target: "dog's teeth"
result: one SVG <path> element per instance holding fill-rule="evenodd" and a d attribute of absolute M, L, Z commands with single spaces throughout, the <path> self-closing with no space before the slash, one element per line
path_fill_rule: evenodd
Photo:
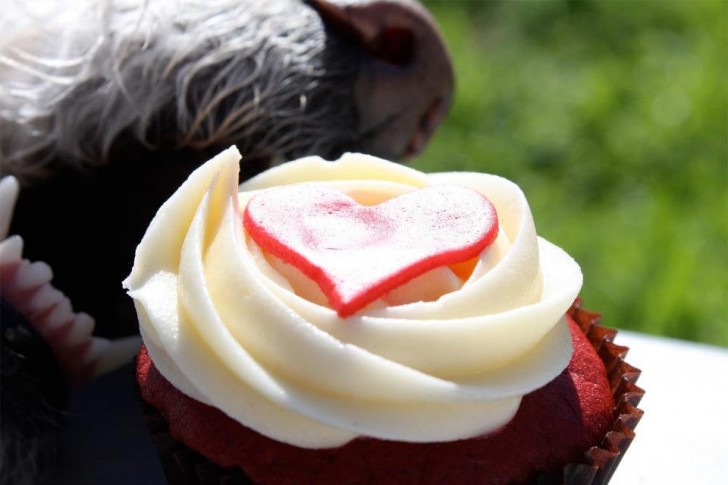
<path fill-rule="evenodd" d="M 88 350 L 83 357 L 84 364 L 90 364 L 96 362 L 99 358 L 102 355 L 108 350 L 111 344 L 109 340 L 102 338 L 96 337 L 92 337 L 90 343 Z"/>
<path fill-rule="evenodd" d="M 92 317 L 85 313 L 78 313 L 66 338 L 68 346 L 74 346 L 88 339 L 93 331 L 95 322 Z"/>
<path fill-rule="evenodd" d="M 67 298 L 63 298 L 48 314 L 43 320 L 47 331 L 52 331 L 57 329 L 64 325 L 72 322 L 73 316 L 72 308 L 70 302 Z"/>
<path fill-rule="evenodd" d="M 42 285 L 33 295 L 28 302 L 28 309 L 35 314 L 38 313 L 42 313 L 52 307 L 59 304 L 65 297 L 61 292 L 50 285 Z"/>
<path fill-rule="evenodd" d="M 12 219 L 12 215 L 19 188 L 17 180 L 13 177 L 4 177 L 0 182 L 0 240 L 6 239 L 10 223 Z"/>
<path fill-rule="evenodd" d="M 95 366 L 94 373 L 98 376 L 131 362 L 138 351 L 141 344 L 141 337 L 137 336 L 129 336 L 111 341 L 97 337 L 92 339 L 91 349 L 88 353 L 89 357 L 89 362 L 94 362 Z"/>
<path fill-rule="evenodd" d="M 22 257 L 23 243 L 22 238 L 18 236 L 11 236 L 0 243 L 0 266 L 4 266 L 19 263 Z"/>
<path fill-rule="evenodd" d="M 53 276 L 52 270 L 49 265 L 43 262 L 33 262 L 18 272 L 17 281 L 18 288 L 22 290 L 26 290 L 34 288 L 50 282 Z"/>

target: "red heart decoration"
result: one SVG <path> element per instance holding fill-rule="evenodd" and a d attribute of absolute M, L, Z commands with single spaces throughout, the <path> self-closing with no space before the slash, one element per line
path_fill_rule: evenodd
<path fill-rule="evenodd" d="M 280 187 L 262 192 L 251 198 L 243 214 L 244 227 L 255 242 L 265 250 L 298 268 L 319 285 L 333 307 L 342 318 L 351 315 L 398 286 L 423 273 L 440 266 L 462 262 L 477 256 L 484 248 L 493 242 L 498 232 L 498 222 L 495 208 L 483 195 L 471 189 L 455 185 L 434 186 L 413 191 L 374 206 L 363 206 L 344 193 L 324 185 L 304 183 Z"/>

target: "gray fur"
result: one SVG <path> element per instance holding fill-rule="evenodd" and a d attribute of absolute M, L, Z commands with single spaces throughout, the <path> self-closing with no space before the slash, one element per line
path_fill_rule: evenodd
<path fill-rule="evenodd" d="M 317 153 L 318 146 L 331 146 L 333 136 L 342 138 L 333 144 L 352 143 L 353 133 L 336 130 L 334 120 L 355 115 L 345 109 L 351 105 L 351 62 L 344 55 L 338 72 L 328 61 L 326 73 L 320 67 L 326 37 L 317 14 L 299 2 L 290 0 L 156 0 L 145 3 L 141 0 L 54 0 L 42 14 L 32 14 L 21 0 L 7 11 L 0 27 L 0 155 L 4 172 L 23 177 L 47 172 L 52 159 L 65 159 L 81 168 L 105 160 L 115 140 L 126 131 L 151 148 L 162 142 L 181 148 L 201 148 L 240 141 L 243 154 L 254 156 L 263 146 L 268 154 L 296 156 L 300 152 Z M 323 82 L 329 102 L 317 104 L 319 111 L 310 111 L 309 101 L 320 94 Z"/>

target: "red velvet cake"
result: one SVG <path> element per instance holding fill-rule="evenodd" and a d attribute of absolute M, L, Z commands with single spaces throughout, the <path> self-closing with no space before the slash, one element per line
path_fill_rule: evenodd
<path fill-rule="evenodd" d="M 599 316 L 581 309 L 577 298 L 583 279 L 578 265 L 563 250 L 537 236 L 526 198 L 514 183 L 488 174 L 426 174 L 366 155 L 348 154 L 333 163 L 312 156 L 271 169 L 237 187 L 238 157 L 232 148 L 196 170 L 156 215 L 138 249 L 133 271 L 124 283 L 136 305 L 144 345 L 138 357 L 137 378 L 147 414 L 170 483 L 343 484 L 417 484 L 606 483 L 634 435 L 641 412 L 635 408 L 643 392 L 634 385 L 639 372 L 623 362 L 626 349 L 612 343 L 615 333 L 598 325 Z"/>
<path fill-rule="evenodd" d="M 620 434 L 614 427 L 629 417 L 634 427 L 640 414 L 632 408 L 620 417 L 604 363 L 580 327 L 592 329 L 594 315 L 574 307 L 569 314 L 581 321 L 581 326 L 569 318 L 570 331 L 574 342 L 574 354 L 567 368 L 545 387 L 525 396 L 516 416 L 501 430 L 491 435 L 456 442 L 418 444 L 366 439 L 359 439 L 333 450 L 306 450 L 272 440 L 243 426 L 216 409 L 189 398 L 175 388 L 157 371 L 143 347 L 138 358 L 137 377 L 143 399 L 165 418 L 155 426 L 158 434 L 170 432 L 173 438 L 195 450 L 221 468 L 213 472 L 224 476 L 236 474 L 230 468 L 240 467 L 255 483 L 276 484 L 334 484 L 382 483 L 411 484 L 504 484 L 533 482 L 540 478 L 547 483 L 562 481 L 564 474 L 581 467 L 581 476 L 604 475 L 605 471 L 590 461 L 587 452 L 611 456 L 617 450 L 600 450 L 609 435 Z M 621 408 L 631 407 L 641 392 L 633 386 L 636 370 L 630 369 L 623 383 L 629 390 L 620 389 Z M 179 476 L 183 468 L 174 457 L 181 445 L 167 443 L 163 455 L 169 474 Z M 625 452 L 632 433 L 619 437 L 619 453 Z M 601 326 L 594 333 L 605 332 Z M 163 443 L 167 436 L 158 437 Z"/>

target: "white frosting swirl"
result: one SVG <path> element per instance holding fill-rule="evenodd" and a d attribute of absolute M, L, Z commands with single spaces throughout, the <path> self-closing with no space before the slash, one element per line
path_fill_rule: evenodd
<path fill-rule="evenodd" d="M 513 418 L 523 395 L 545 385 L 563 370 L 571 357 L 571 339 L 563 316 L 582 286 L 580 267 L 562 250 L 537 237 L 527 201 L 518 186 L 500 177 L 477 173 L 427 174 L 370 156 L 348 153 L 334 163 L 310 156 L 269 170 L 237 187 L 239 153 L 232 147 L 197 169 L 159 211 L 137 249 L 134 267 L 124 284 L 135 301 L 143 339 L 159 371 L 183 393 L 218 408 L 240 423 L 274 439 L 307 448 L 335 447 L 359 436 L 415 442 L 448 441 L 472 437 L 496 430 Z M 333 309 L 295 294 L 307 285 L 285 278 L 244 232 L 241 215 L 246 203 L 259 190 L 309 180 L 340 187 L 359 201 L 370 203 L 424 186 L 447 183 L 465 185 L 482 193 L 495 205 L 501 226 L 497 241 L 482 253 L 473 273 L 460 288 L 434 299 L 393 306 L 381 301 L 344 320 Z"/>

